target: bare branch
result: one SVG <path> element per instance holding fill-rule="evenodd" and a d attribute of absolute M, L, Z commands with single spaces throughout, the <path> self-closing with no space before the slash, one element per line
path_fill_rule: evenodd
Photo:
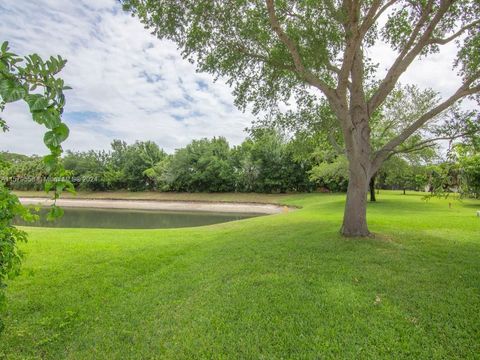
<path fill-rule="evenodd" d="M 298 74 L 308 83 L 322 91 L 330 100 L 335 99 L 336 95 L 334 91 L 330 86 L 306 69 L 303 63 L 297 46 L 293 40 L 283 31 L 275 12 L 274 1 L 272 0 L 266 0 L 266 2 L 270 23 L 272 28 L 282 42 L 287 48 L 291 56 Z"/>
<path fill-rule="evenodd" d="M 390 7 L 395 4 L 399 0 L 391 0 L 389 1 L 381 7 L 382 0 L 375 0 L 366 15 L 360 28 L 360 32 L 363 37 L 383 13 Z"/>
<path fill-rule="evenodd" d="M 388 160 L 395 155 L 399 154 L 401 153 L 406 154 L 418 151 L 420 151 L 427 148 L 431 148 L 436 144 L 432 143 L 430 143 L 423 146 L 417 148 L 404 151 L 390 152 L 388 156 L 386 157 L 385 161 Z"/>
<path fill-rule="evenodd" d="M 476 20 L 476 21 L 464 26 L 461 28 L 456 32 L 450 36 L 446 38 L 442 38 L 432 37 L 429 43 L 431 44 L 435 44 L 444 45 L 454 40 L 460 36 L 466 31 L 471 28 L 477 25 L 480 25 L 480 20 Z"/>
<path fill-rule="evenodd" d="M 437 142 L 443 140 L 454 140 L 465 136 L 469 134 L 470 133 L 461 133 L 450 136 L 435 137 L 424 140 L 407 147 L 403 147 L 392 151 L 391 153 L 392 155 L 402 153 L 409 153 L 421 150 L 425 148 L 433 146 L 435 142 Z"/>
<path fill-rule="evenodd" d="M 340 72 L 340 68 L 339 68 L 333 64 L 331 63 L 329 59 L 327 59 L 326 67 L 328 71 L 329 70 L 337 74 L 341 73 Z"/>
<path fill-rule="evenodd" d="M 306 18 L 298 14 L 287 9 L 285 12 L 286 12 L 286 14 L 292 18 L 295 18 L 303 22 L 305 22 Z"/>
<path fill-rule="evenodd" d="M 380 139 L 384 138 L 389 130 L 395 125 L 399 122 L 398 121 L 392 120 L 387 124 L 378 138 Z"/>
<path fill-rule="evenodd" d="M 237 46 L 236 49 L 237 51 L 242 53 L 248 57 L 250 58 L 280 69 L 284 70 L 288 70 L 294 73 L 297 73 L 296 68 L 293 66 L 286 64 L 274 61 L 273 60 L 268 58 L 267 56 L 255 53 L 250 52 L 249 50 L 242 46 Z"/>
<path fill-rule="evenodd" d="M 328 139 L 334 148 L 338 155 L 345 154 L 346 152 L 346 150 L 340 146 L 333 136 L 333 132 L 331 130 L 328 134 Z"/>
<path fill-rule="evenodd" d="M 374 17 L 372 21 L 372 26 L 379 18 L 387 9 L 399 1 L 397 0 L 391 0 L 388 2 L 383 6 L 380 9 Z"/>

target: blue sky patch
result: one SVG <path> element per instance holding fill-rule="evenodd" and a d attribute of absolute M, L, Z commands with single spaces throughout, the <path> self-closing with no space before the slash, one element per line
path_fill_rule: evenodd
<path fill-rule="evenodd" d="M 184 108 L 188 106 L 188 103 L 186 101 L 182 100 L 174 100 L 169 102 L 169 107 L 174 108 Z"/>
<path fill-rule="evenodd" d="M 187 117 L 185 116 L 173 114 L 170 115 L 177 121 L 182 121 Z"/>
<path fill-rule="evenodd" d="M 91 120 L 97 120 L 101 118 L 102 114 L 97 112 L 87 111 L 77 111 L 73 112 L 66 112 L 63 114 L 63 118 L 68 122 L 76 123 L 80 123 L 85 122 Z"/>
<path fill-rule="evenodd" d="M 140 71 L 140 77 L 146 79 L 147 82 L 150 83 L 155 83 L 164 80 L 164 79 L 160 74 L 148 73 L 146 71 L 142 71 L 141 73 Z"/>
<path fill-rule="evenodd" d="M 198 85 L 199 90 L 204 91 L 208 90 L 208 85 L 205 81 L 201 80 L 197 80 L 199 81 L 196 81 L 197 87 Z"/>

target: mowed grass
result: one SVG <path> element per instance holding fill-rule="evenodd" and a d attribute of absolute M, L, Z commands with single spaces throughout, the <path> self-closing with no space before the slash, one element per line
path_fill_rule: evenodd
<path fill-rule="evenodd" d="M 0 340 L 0 358 L 13 359 L 383 359 L 478 359 L 480 352 L 480 219 L 476 217 L 480 202 L 441 200 L 422 201 L 420 195 L 403 195 L 392 192 L 380 194 L 378 203 L 369 205 L 369 226 L 378 236 L 373 239 L 345 239 L 338 235 L 343 211 L 344 195 L 290 195 L 281 201 L 304 208 L 287 213 L 198 228 L 162 230 L 29 229 L 30 241 L 23 247 L 27 253 L 22 274 L 8 284 L 8 308 L 4 314 L 7 328 Z"/>

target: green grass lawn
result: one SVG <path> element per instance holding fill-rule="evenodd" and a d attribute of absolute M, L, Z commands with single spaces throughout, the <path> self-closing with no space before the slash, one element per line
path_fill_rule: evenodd
<path fill-rule="evenodd" d="M 21 275 L 9 283 L 7 309 L 4 315 L 7 328 L 0 342 L 0 358 L 13 359 L 305 359 L 471 359 L 480 357 L 480 218 L 475 217 L 480 201 L 452 202 L 436 199 L 424 203 L 419 195 L 403 195 L 392 192 L 380 194 L 378 203 L 368 205 L 370 229 L 379 235 L 373 240 L 345 239 L 338 235 L 343 209 L 344 196 L 313 194 L 282 197 L 281 202 L 304 207 L 293 212 L 198 228 L 166 230 L 115 230 L 29 229 L 30 241 L 24 248 L 27 254 Z"/>

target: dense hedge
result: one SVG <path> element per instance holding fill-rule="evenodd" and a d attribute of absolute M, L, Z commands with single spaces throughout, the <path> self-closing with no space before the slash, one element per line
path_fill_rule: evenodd
<path fill-rule="evenodd" d="M 238 146 L 231 147 L 224 137 L 195 140 L 171 154 L 165 152 L 152 142 L 138 142 L 129 145 L 119 139 L 112 142 L 112 151 L 67 152 L 62 161 L 77 189 L 93 191 L 124 190 L 139 191 L 220 192 L 306 192 L 321 189 L 325 191 L 345 191 L 348 184 L 348 164 L 346 158 L 328 150 L 328 144 L 317 144 L 309 148 L 295 139 L 288 140 L 274 131 L 258 131 Z M 376 187 L 386 189 L 415 190 L 455 190 L 479 198 L 480 186 L 480 168 L 478 154 L 463 154 L 457 160 L 434 165 L 412 164 L 400 157 L 394 157 L 385 164 L 376 176 Z M 2 153 L 0 157 L 0 179 L 12 189 L 21 190 L 41 190 L 47 180 L 47 170 L 39 157 Z"/>
<path fill-rule="evenodd" d="M 67 152 L 63 158 L 64 168 L 70 172 L 71 179 L 77 189 L 94 191 L 119 190 L 143 191 L 148 190 L 198 192 L 267 192 L 311 191 L 315 189 L 316 183 L 309 179 L 313 161 L 296 160 L 288 141 L 275 132 L 267 131 L 247 139 L 240 145 L 232 148 L 223 137 L 216 138 L 196 140 L 168 155 L 153 142 L 139 142 L 129 145 L 119 139 L 112 142 L 112 151 Z M 10 188 L 20 190 L 41 190 L 47 178 L 40 157 L 30 157 L 16 156 L 3 153 L 4 163 L 0 167 L 0 176 Z M 14 156 L 16 161 L 8 161 Z"/>

